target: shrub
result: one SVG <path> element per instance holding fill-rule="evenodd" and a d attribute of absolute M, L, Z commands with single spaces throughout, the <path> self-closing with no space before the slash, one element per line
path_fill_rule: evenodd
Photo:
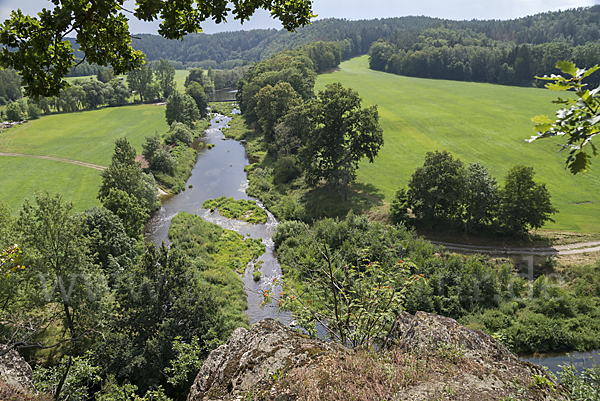
<path fill-rule="evenodd" d="M 23 119 L 23 112 L 21 108 L 17 102 L 11 102 L 6 108 L 6 118 L 10 121 L 22 121 Z"/>
<path fill-rule="evenodd" d="M 188 126 L 182 123 L 178 122 L 174 122 L 171 126 L 170 130 L 166 138 L 167 143 L 175 143 L 179 141 L 189 146 L 193 141 L 193 135 L 191 131 Z"/>

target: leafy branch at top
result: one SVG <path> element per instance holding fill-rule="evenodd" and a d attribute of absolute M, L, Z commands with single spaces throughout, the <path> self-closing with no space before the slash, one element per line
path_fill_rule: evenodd
<path fill-rule="evenodd" d="M 17 70 L 23 79 L 26 95 L 34 98 L 55 96 L 69 84 L 63 79 L 76 62 L 71 43 L 65 38 L 74 32 L 79 49 L 88 62 L 104 66 L 110 65 L 117 75 L 139 68 L 145 63 L 142 51 L 132 49 L 128 20 L 122 11 L 128 11 L 122 7 L 125 0 L 93 0 L 89 1 L 53 0 L 55 7 L 50 10 L 45 8 L 35 16 L 24 15 L 19 9 L 13 11 L 8 19 L 0 25 L 0 66 Z M 228 3 L 218 0 L 182 0 L 174 1 L 152 0 L 137 0 L 133 15 L 144 21 L 161 20 L 158 33 L 168 39 L 182 39 L 187 33 L 202 32 L 200 24 L 209 19 L 221 24 L 230 15 L 244 23 L 258 9 L 266 9 L 290 31 L 310 23 L 310 19 L 314 17 L 311 0 L 246 0 L 233 2 L 233 8 L 228 8 Z"/>
<path fill-rule="evenodd" d="M 568 78 L 558 75 L 545 76 L 536 78 L 553 82 L 546 85 L 548 89 L 554 91 L 573 90 L 578 99 L 568 98 L 564 99 L 560 97 L 552 103 L 563 104 L 567 106 L 557 111 L 555 121 L 544 115 L 535 117 L 531 120 L 536 123 L 537 135 L 531 137 L 528 142 L 534 141 L 541 138 L 548 138 L 558 136 L 568 136 L 567 140 L 562 146 L 561 150 L 570 149 L 566 162 L 567 168 L 574 174 L 587 171 L 591 163 L 591 156 L 584 147 L 588 144 L 594 157 L 598 155 L 597 147 L 591 142 L 593 138 L 600 130 L 600 126 L 596 125 L 600 120 L 600 88 L 589 90 L 583 80 L 600 68 L 598 65 L 588 69 L 579 69 L 573 62 L 560 61 L 555 66 L 571 78 Z"/>

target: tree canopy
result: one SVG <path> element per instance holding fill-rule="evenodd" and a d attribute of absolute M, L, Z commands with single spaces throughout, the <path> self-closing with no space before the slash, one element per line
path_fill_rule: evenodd
<path fill-rule="evenodd" d="M 125 12 L 129 13 L 143 21 L 161 20 L 159 34 L 168 39 L 180 39 L 188 33 L 201 32 L 201 24 L 209 18 L 218 23 L 225 22 L 230 15 L 242 22 L 247 21 L 258 8 L 268 10 L 274 18 L 278 18 L 286 29 L 291 30 L 309 24 L 312 17 L 312 0 L 276 0 L 268 2 L 260 0 L 247 0 L 234 2 L 232 6 L 226 2 L 215 0 L 187 0 L 172 2 L 165 2 L 157 0 L 137 0 L 135 9 L 131 12 L 123 7 L 124 0 L 99 0 L 91 2 L 84 2 L 65 0 L 55 0 L 53 9 L 44 9 L 36 16 L 25 15 L 19 9 L 12 11 L 11 15 L 0 27 L 0 43 L 4 46 L 0 53 L 0 65 L 6 68 L 14 68 L 22 76 L 26 94 L 32 97 L 57 95 L 61 89 L 68 85 L 63 79 L 76 63 L 72 45 L 66 36 L 75 33 L 77 44 L 86 61 L 103 66 L 111 66 L 117 76 L 144 64 L 143 52 L 131 48 L 132 41 Z"/>
<path fill-rule="evenodd" d="M 322 179 L 333 185 L 343 187 L 350 183 L 355 177 L 359 161 L 365 157 L 372 163 L 383 143 L 383 132 L 379 124 L 377 106 L 361 109 L 361 99 L 358 93 L 350 88 L 345 88 L 339 83 L 334 83 L 327 86 L 325 91 L 319 91 L 318 98 L 309 103 L 315 126 L 308 134 L 302 153 L 302 159 L 305 163 L 306 178 L 309 183 L 315 185 Z"/>

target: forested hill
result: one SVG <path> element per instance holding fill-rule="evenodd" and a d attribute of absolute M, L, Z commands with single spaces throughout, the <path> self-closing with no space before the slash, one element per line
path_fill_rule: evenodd
<path fill-rule="evenodd" d="M 298 29 L 296 33 L 272 29 L 228 32 L 212 34 L 197 34 L 187 35 L 183 41 L 168 40 L 156 35 L 142 34 L 133 40 L 133 47 L 144 52 L 150 62 L 161 58 L 168 59 L 176 67 L 232 68 L 241 64 L 245 61 L 259 62 L 278 52 L 317 41 L 341 41 L 345 58 L 367 53 L 372 43 L 381 38 L 387 38 L 398 30 L 413 31 L 441 25 L 442 20 L 428 17 L 403 17 L 396 18 L 354 21 L 331 19 L 315 21 L 312 25 Z"/>
<path fill-rule="evenodd" d="M 562 11 L 542 13 L 518 19 L 502 21 L 498 20 L 482 21 L 475 20 L 451 23 L 454 27 L 464 29 L 468 28 L 484 34 L 491 39 L 502 41 L 512 41 L 518 44 L 538 44 L 550 42 L 565 42 L 572 46 L 582 45 L 589 42 L 600 40 L 600 31 L 598 26 L 600 22 L 600 4 L 590 7 L 583 7 Z"/>
<path fill-rule="evenodd" d="M 445 22 L 439 26 L 417 31 L 397 31 L 389 37 L 373 43 L 370 52 L 370 68 L 391 73 L 414 77 L 483 82 L 509 85 L 540 86 L 546 83 L 534 77 L 561 73 L 554 67 L 559 60 L 574 61 L 579 67 L 591 67 L 600 61 L 600 32 L 598 26 L 600 19 L 600 5 L 589 8 L 582 8 L 560 12 L 550 12 L 511 21 L 491 21 Z M 588 83 L 600 85 L 600 77 L 588 77 Z"/>
<path fill-rule="evenodd" d="M 556 42 L 572 47 L 598 41 L 600 37 L 600 5 L 555 12 L 549 12 L 507 21 L 494 20 L 480 21 L 453 21 L 421 16 L 352 21 L 337 19 L 320 20 L 293 33 L 282 30 L 271 29 L 229 32 L 213 34 L 195 34 L 186 36 L 183 41 L 168 40 L 156 35 L 135 35 L 140 39 L 134 39 L 133 46 L 145 53 L 151 62 L 162 58 L 170 60 L 176 68 L 193 67 L 232 68 L 242 64 L 246 61 L 257 62 L 265 59 L 278 52 L 316 41 L 342 41 L 345 58 L 368 53 L 373 42 L 382 39 L 410 35 L 417 37 L 426 29 L 443 27 L 452 30 L 468 30 L 491 41 L 509 41 L 515 44 L 538 44 Z"/>

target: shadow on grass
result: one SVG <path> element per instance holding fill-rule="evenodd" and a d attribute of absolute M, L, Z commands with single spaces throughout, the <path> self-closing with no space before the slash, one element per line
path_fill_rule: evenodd
<path fill-rule="evenodd" d="M 361 183 L 357 182 L 352 184 L 352 187 L 359 191 L 365 192 L 365 193 L 381 200 L 385 200 L 385 195 L 382 193 L 380 189 L 369 183 Z"/>
<path fill-rule="evenodd" d="M 328 217 L 336 218 L 334 217 L 344 218 L 350 211 L 359 214 L 374 207 L 379 206 L 383 203 L 381 199 L 369 193 L 364 192 L 351 187 L 346 189 L 345 193 L 337 191 L 337 189 L 327 186 L 308 191 L 304 196 L 304 200 L 306 203 L 306 220 L 310 221 Z"/>
<path fill-rule="evenodd" d="M 440 223 L 432 226 L 423 222 L 413 222 L 413 226 L 419 235 L 430 240 L 451 243 L 479 246 L 492 246 L 500 248 L 504 247 L 515 248 L 524 248 L 528 247 L 537 248 L 544 248 L 553 246 L 552 238 L 546 237 L 534 233 L 513 236 L 497 234 L 490 229 L 481 229 L 474 233 L 466 233 L 461 229 Z"/>

